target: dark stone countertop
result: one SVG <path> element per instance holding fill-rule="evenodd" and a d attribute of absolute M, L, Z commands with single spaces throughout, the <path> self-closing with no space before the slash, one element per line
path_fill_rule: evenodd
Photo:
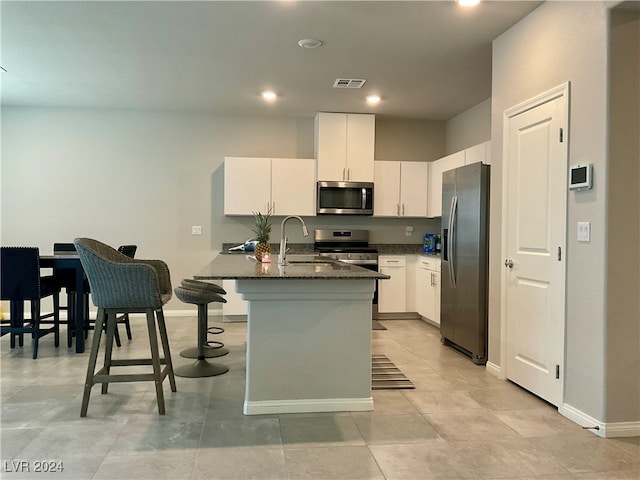
<path fill-rule="evenodd" d="M 219 255 L 200 272 L 193 277 L 202 280 L 237 279 L 262 279 L 266 280 L 287 279 L 308 280 L 327 279 L 362 280 L 389 279 L 389 276 L 357 266 L 325 258 L 321 259 L 313 255 L 304 255 L 288 254 L 287 259 L 289 263 L 284 266 L 279 266 L 276 259 L 276 255 L 271 263 L 259 263 L 250 255 Z"/>

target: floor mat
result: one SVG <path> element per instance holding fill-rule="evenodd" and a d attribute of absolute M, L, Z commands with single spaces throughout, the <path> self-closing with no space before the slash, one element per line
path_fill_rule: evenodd
<path fill-rule="evenodd" d="M 384 355 L 372 355 L 372 389 L 411 389 L 415 388 L 412 382 Z"/>

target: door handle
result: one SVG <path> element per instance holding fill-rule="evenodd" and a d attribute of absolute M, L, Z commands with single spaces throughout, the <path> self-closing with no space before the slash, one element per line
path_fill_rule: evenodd
<path fill-rule="evenodd" d="M 504 263 L 505 267 L 509 267 L 507 268 L 512 269 L 514 265 L 514 263 L 512 259 L 506 259 Z"/>

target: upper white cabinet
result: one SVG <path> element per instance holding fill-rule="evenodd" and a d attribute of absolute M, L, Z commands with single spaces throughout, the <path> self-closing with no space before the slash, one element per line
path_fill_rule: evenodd
<path fill-rule="evenodd" d="M 315 124 L 315 154 L 317 161 L 317 180 L 322 181 L 362 181 L 373 182 L 374 178 L 375 115 L 366 114 L 352 114 L 319 112 L 316 117 Z"/>
<path fill-rule="evenodd" d="M 491 154 L 491 142 L 488 141 L 455 153 L 429 163 L 428 217 L 440 217 L 442 214 L 442 176 L 443 172 L 462 166 L 480 162 L 486 164 L 490 164 Z"/>
<path fill-rule="evenodd" d="M 442 214 L 442 176 L 443 172 L 465 165 L 465 151 L 461 151 L 447 156 L 429 164 L 429 178 L 428 201 L 428 217 L 440 217 Z"/>
<path fill-rule="evenodd" d="M 490 164 L 491 152 L 490 153 L 491 142 L 487 141 L 464 150 L 465 156 L 465 165 L 476 163 Z"/>
<path fill-rule="evenodd" d="M 307 159 L 257 158 L 247 157 L 226 157 L 224 170 L 224 215 L 249 215 L 259 211 L 263 213 L 270 211 L 274 215 L 292 215 L 311 216 L 315 215 L 315 159 Z"/>
<path fill-rule="evenodd" d="M 374 195 L 374 216 L 408 217 L 427 217 L 428 177 L 428 170 L 429 164 L 425 162 L 403 162 L 377 161 L 374 164 L 374 180 L 375 184 Z"/>

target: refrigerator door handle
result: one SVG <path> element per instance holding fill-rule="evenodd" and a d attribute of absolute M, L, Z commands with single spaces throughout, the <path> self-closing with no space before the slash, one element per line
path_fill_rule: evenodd
<path fill-rule="evenodd" d="M 449 222 L 448 247 L 449 259 L 448 264 L 450 276 L 450 281 L 451 287 L 455 289 L 456 287 L 455 268 L 454 263 L 455 255 L 454 248 L 455 230 L 457 207 L 458 196 L 452 196 L 449 217 Z"/>

